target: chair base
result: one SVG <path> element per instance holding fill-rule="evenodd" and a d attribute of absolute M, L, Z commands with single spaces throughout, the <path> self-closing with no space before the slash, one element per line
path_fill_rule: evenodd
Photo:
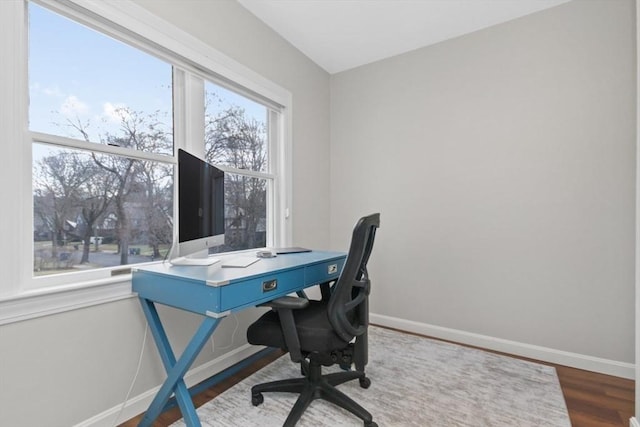
<path fill-rule="evenodd" d="M 303 363 L 303 370 L 306 370 L 307 375 L 301 378 L 289 379 L 260 384 L 252 387 L 252 405 L 257 406 L 264 402 L 263 392 L 283 392 L 298 393 L 299 396 L 282 427 L 293 427 L 297 423 L 308 406 L 314 399 L 323 399 L 347 410 L 362 419 L 365 427 L 377 427 L 376 423 L 372 421 L 372 415 L 355 401 L 335 387 L 340 384 L 351 380 L 358 379 L 362 388 L 369 388 L 370 380 L 366 377 L 364 372 L 358 371 L 348 371 L 322 375 L 320 364 L 311 360 L 309 364 Z"/>

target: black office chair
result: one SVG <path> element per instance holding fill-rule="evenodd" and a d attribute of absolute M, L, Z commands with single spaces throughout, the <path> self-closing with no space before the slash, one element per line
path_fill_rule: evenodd
<path fill-rule="evenodd" d="M 288 351 L 293 362 L 300 363 L 304 377 L 261 384 L 252 387 L 252 405 L 257 406 L 264 402 L 263 392 L 291 392 L 300 394 L 283 426 L 290 427 L 295 425 L 311 402 L 315 399 L 320 398 L 346 409 L 363 420 L 365 427 L 377 427 L 370 413 L 352 399 L 340 391 L 335 386 L 357 378 L 361 387 L 368 388 L 372 382 L 364 374 L 364 366 L 367 360 L 368 296 L 370 292 L 370 282 L 366 268 L 373 245 L 375 234 L 380 222 L 380 215 L 376 213 L 360 219 L 354 228 L 350 248 L 342 272 L 331 288 L 325 283 L 322 288 L 323 300 L 315 301 L 290 296 L 279 298 L 264 305 L 273 309 L 261 317 L 247 329 L 248 343 L 281 348 Z M 322 375 L 321 366 L 330 366 L 337 363 L 344 367 L 350 366 L 355 361 L 356 370 L 352 370 Z M 356 338 L 355 345 L 351 342 Z"/>

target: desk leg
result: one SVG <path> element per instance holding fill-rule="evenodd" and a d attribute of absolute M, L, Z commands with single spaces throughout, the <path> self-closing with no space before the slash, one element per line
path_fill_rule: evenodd
<path fill-rule="evenodd" d="M 149 427 L 161 413 L 170 396 L 174 393 L 187 427 L 200 427 L 201 425 L 187 388 L 184 382 L 183 377 L 219 323 L 221 319 L 205 317 L 202 323 L 178 360 L 176 360 L 165 331 L 153 302 L 140 297 L 142 307 L 166 371 L 168 376 L 149 407 L 138 427 Z"/>

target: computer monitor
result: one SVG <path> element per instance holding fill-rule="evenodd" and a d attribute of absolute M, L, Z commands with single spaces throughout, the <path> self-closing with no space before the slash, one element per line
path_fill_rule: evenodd
<path fill-rule="evenodd" d="M 208 248 L 224 244 L 225 226 L 224 216 L 225 212 L 224 203 L 224 172 L 212 165 L 180 148 L 178 154 L 178 234 L 177 257 L 172 257 L 171 263 L 178 265 L 211 265 L 219 260 L 208 256 Z"/>

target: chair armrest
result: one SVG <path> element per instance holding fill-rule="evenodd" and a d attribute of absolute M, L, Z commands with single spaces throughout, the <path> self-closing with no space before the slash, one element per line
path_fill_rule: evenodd
<path fill-rule="evenodd" d="M 278 314 L 284 337 L 286 347 L 289 352 L 291 360 L 297 363 L 303 360 L 299 339 L 293 314 L 293 310 L 306 308 L 309 304 L 309 300 L 290 296 L 284 296 L 259 305 L 261 306 L 270 307 L 275 310 Z"/>
<path fill-rule="evenodd" d="M 294 297 L 290 296 L 284 296 L 259 305 L 269 307 L 276 309 L 301 309 L 306 307 L 309 305 L 309 301 L 307 299 Z"/>

